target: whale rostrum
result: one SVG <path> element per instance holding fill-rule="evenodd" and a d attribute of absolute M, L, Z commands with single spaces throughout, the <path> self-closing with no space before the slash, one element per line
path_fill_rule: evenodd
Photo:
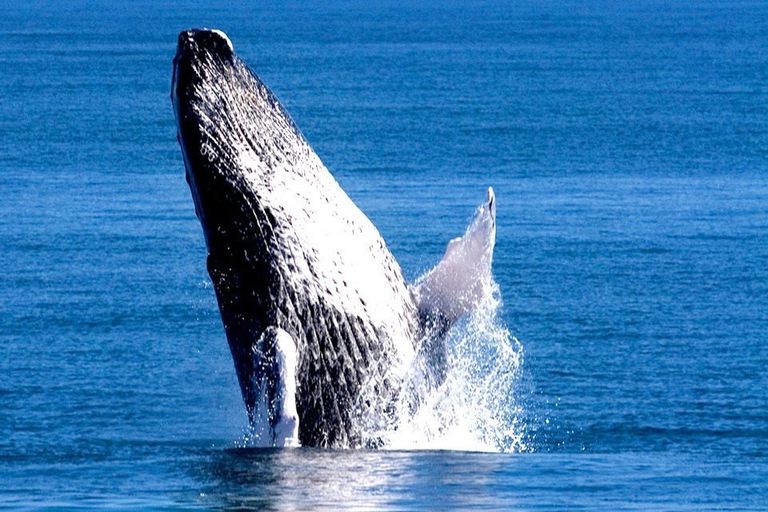
<path fill-rule="evenodd" d="M 443 336 L 452 323 L 477 304 L 489 279 L 495 235 L 495 200 L 491 189 L 464 236 L 450 242 L 444 259 L 410 289 L 398 265 L 376 228 L 348 197 L 316 155 L 277 98 L 236 54 L 228 37 L 218 30 L 186 30 L 179 35 L 171 92 L 187 179 L 208 248 L 207 264 L 250 422 L 267 424 L 270 444 L 339 447 L 356 447 L 376 444 L 363 420 L 390 415 L 393 398 L 403 389 L 403 378 L 421 354 L 438 377 L 446 359 Z"/>

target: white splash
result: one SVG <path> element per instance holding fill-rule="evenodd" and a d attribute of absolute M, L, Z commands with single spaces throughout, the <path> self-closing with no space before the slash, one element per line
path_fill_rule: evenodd
<path fill-rule="evenodd" d="M 385 449 L 404 450 L 420 449 L 507 452 L 529 451 L 521 408 L 517 403 L 518 391 L 523 355 L 522 346 L 501 323 L 498 317 L 500 299 L 498 285 L 491 280 L 481 302 L 475 310 L 452 328 L 448 335 L 449 361 L 447 379 L 439 386 L 432 389 L 416 388 L 411 391 L 420 394 L 418 407 L 413 408 L 414 396 L 402 396 L 396 408 L 394 419 L 385 432 L 378 432 Z"/>
<path fill-rule="evenodd" d="M 523 347 L 502 323 L 498 315 L 501 302 L 498 285 L 491 279 L 478 306 L 450 330 L 447 339 L 449 350 L 449 365 L 446 381 L 434 389 L 417 388 L 400 397 L 390 418 L 369 419 L 368 438 L 380 440 L 380 447 L 389 450 L 449 450 L 487 452 L 525 452 L 530 450 L 523 411 L 518 402 L 523 360 Z M 239 445 L 255 447 L 275 446 L 268 432 L 251 429 Z M 414 407 L 414 392 L 420 395 L 418 407 Z"/>
<path fill-rule="evenodd" d="M 445 368 L 429 363 L 435 352 L 430 350 L 418 353 L 404 383 L 392 416 L 370 435 L 382 440 L 384 447 L 394 449 L 445 449 L 479 451 L 528 451 L 521 409 L 516 401 L 522 361 L 522 346 L 499 321 L 498 313 L 501 302 L 499 289 L 492 276 L 492 261 L 496 229 L 496 207 L 493 189 L 489 188 L 485 202 L 476 210 L 474 218 L 462 237 L 451 240 L 443 258 L 435 267 L 416 281 L 413 291 L 422 311 L 438 311 L 438 317 L 450 323 L 459 319 L 449 330 L 445 341 L 448 353 Z M 442 343 L 438 340 L 424 339 L 422 343 Z M 441 336 L 440 332 L 431 332 L 432 336 Z"/>

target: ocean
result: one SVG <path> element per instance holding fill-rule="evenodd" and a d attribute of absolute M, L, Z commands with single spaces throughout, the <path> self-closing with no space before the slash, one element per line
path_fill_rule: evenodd
<path fill-rule="evenodd" d="M 559 510 L 768 510 L 768 4 L 760 1 L 515 2 L 127 2 L 42 0 L 4 6 L 0 22 L 0 269 L 0 508 L 4 509 Z M 170 100 L 172 64 L 178 32 L 191 27 L 220 28 L 228 34 L 236 50 L 276 93 L 332 174 L 379 230 L 411 282 L 438 262 L 449 239 L 461 235 L 489 185 L 497 192 L 498 226 L 493 272 L 498 288 L 488 331 L 469 319 L 450 338 L 454 352 L 484 382 L 464 387 L 463 429 L 451 436 L 420 430 L 408 445 L 385 450 L 257 449 L 244 440 L 247 420 L 205 262 L 205 244 L 186 181 Z M 488 335 L 513 358 L 488 354 Z"/>

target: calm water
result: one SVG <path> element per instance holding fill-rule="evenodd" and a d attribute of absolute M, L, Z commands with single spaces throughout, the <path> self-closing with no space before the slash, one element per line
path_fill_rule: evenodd
<path fill-rule="evenodd" d="M 768 509 L 768 138 L 768 6 L 763 2 L 639 2 L 631 9 L 598 2 L 524 2 L 525 6 L 395 5 L 326 6 L 133 2 L 115 8 L 98 1 L 5 4 L 0 21 L 0 241 L 0 508 L 85 507 L 310 509 L 343 506 L 359 509 Z M 438 260 L 448 239 L 460 233 L 490 184 L 498 196 L 498 238 L 494 268 L 504 301 L 503 320 L 525 349 L 517 396 L 529 452 L 502 454 L 449 451 L 347 452 L 237 449 L 246 419 L 205 264 L 205 248 L 186 183 L 169 98 L 171 67 L 178 32 L 193 25 L 224 28 L 237 49 L 282 99 L 313 146 L 349 194 L 376 224 L 411 279 Z"/>

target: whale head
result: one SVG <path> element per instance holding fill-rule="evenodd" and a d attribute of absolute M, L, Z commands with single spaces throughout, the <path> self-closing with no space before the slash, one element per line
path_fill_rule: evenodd
<path fill-rule="evenodd" d="M 278 171 L 281 167 L 289 172 L 293 169 L 287 162 L 305 155 L 309 149 L 295 125 L 271 92 L 234 52 L 232 43 L 222 31 L 201 29 L 184 31 L 179 36 L 171 95 L 178 125 L 178 137 L 185 160 L 186 176 L 209 249 L 238 245 L 247 226 L 233 224 L 244 219 L 243 210 L 258 216 L 264 216 L 253 196 L 249 180 L 259 180 L 263 174 Z M 302 152 L 302 156 L 290 155 L 291 148 Z M 265 225 L 269 219 L 263 218 L 260 224 Z"/>

